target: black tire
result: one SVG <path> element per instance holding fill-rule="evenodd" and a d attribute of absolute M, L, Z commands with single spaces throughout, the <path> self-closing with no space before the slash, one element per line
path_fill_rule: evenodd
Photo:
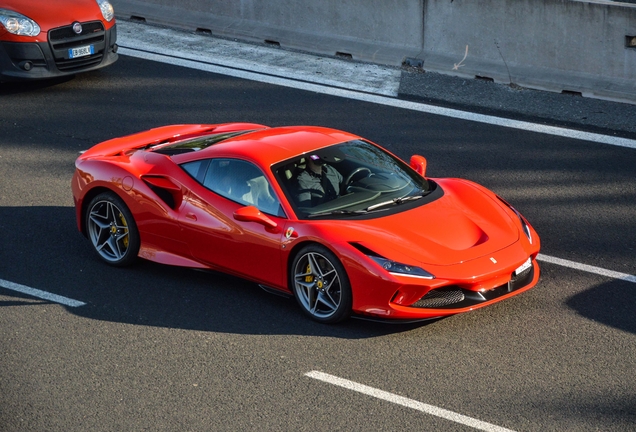
<path fill-rule="evenodd" d="M 136 260 L 140 246 L 140 239 L 138 230 L 132 214 L 124 202 L 114 192 L 104 192 L 93 198 L 87 207 L 85 218 L 85 224 L 87 236 L 94 250 L 101 259 L 112 266 L 126 266 L 131 264 Z"/>
<path fill-rule="evenodd" d="M 311 244 L 302 248 L 296 256 L 290 269 L 289 283 L 297 301 L 304 313 L 316 321 L 323 323 L 336 323 L 346 319 L 351 315 L 352 297 L 350 283 L 343 265 L 333 253 L 323 246 L 316 244 Z"/>

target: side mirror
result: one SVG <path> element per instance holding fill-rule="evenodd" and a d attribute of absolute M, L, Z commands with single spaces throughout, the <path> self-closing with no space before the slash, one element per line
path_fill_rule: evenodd
<path fill-rule="evenodd" d="M 410 166 L 419 174 L 423 177 L 427 176 L 426 175 L 427 162 L 425 158 L 423 156 L 417 155 L 413 155 L 410 160 Z"/>
<path fill-rule="evenodd" d="M 265 226 L 265 228 L 272 231 L 276 230 L 278 226 L 276 223 L 254 206 L 245 206 L 247 207 L 242 207 L 236 210 L 233 215 L 234 219 L 239 221 L 250 222 L 255 222 Z"/>

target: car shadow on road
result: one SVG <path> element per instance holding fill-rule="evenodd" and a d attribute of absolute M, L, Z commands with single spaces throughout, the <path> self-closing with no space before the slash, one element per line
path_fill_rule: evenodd
<path fill-rule="evenodd" d="M 69 312 L 85 318 L 138 325 L 216 332 L 244 334 L 293 334 L 323 336 L 352 339 L 367 338 L 402 332 L 428 325 L 435 321 L 406 324 L 379 323 L 354 319 L 335 325 L 326 325 L 315 322 L 304 316 L 293 298 L 285 298 L 265 292 L 252 282 L 222 273 L 161 265 L 142 260 L 129 267 L 119 268 L 104 264 L 91 249 L 88 242 L 76 229 L 74 209 L 70 207 L 0 207 L 0 244 L 12 246 L 0 249 L 0 279 L 81 301 L 87 304 L 80 307 L 67 307 Z M 0 306 L 25 306 L 42 304 L 40 299 L 0 287 L 0 294 L 12 300 L 0 302 Z"/>
<path fill-rule="evenodd" d="M 29 81 L 5 82 L 0 83 L 0 96 L 16 94 L 27 93 L 56 86 L 57 85 L 70 81 L 75 78 L 74 74 L 69 76 Z"/>
<path fill-rule="evenodd" d="M 613 281 L 602 284 L 573 296 L 566 302 L 567 306 L 578 312 L 581 316 L 599 323 L 631 333 L 636 334 L 636 315 L 634 312 L 634 305 L 636 305 L 636 290 L 633 283 L 627 281 L 617 280 L 611 280 Z"/>

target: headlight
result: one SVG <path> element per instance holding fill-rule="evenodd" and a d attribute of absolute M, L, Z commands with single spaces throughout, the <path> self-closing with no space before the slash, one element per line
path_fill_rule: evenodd
<path fill-rule="evenodd" d="M 23 15 L 13 11 L 0 9 L 0 23 L 6 28 L 9 33 L 22 36 L 37 36 L 40 32 L 40 27 L 35 21 Z"/>
<path fill-rule="evenodd" d="M 523 231 L 527 237 L 530 243 L 531 245 L 533 241 L 531 234 L 528 224 L 525 219 L 517 210 L 512 207 L 511 208 L 515 213 L 519 219 Z"/>
<path fill-rule="evenodd" d="M 96 1 L 99 6 L 103 16 L 106 21 L 110 22 L 114 17 L 114 9 L 110 2 L 107 0 L 96 0 Z"/>
<path fill-rule="evenodd" d="M 407 276 L 423 278 L 428 279 L 433 279 L 436 277 L 429 273 L 420 267 L 412 266 L 393 261 L 382 257 L 377 256 L 369 255 L 369 257 L 379 264 L 386 270 L 390 273 L 403 276 Z"/>
<path fill-rule="evenodd" d="M 526 236 L 532 245 L 533 241 L 528 223 L 526 220 L 515 208 L 502 198 L 497 195 L 497 198 L 515 213 L 519 220 L 523 231 Z"/>

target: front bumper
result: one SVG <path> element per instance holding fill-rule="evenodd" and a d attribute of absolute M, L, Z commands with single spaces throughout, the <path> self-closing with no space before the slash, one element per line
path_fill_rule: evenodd
<path fill-rule="evenodd" d="M 52 78 L 76 74 L 102 68 L 115 62 L 118 58 L 116 41 L 117 37 L 116 24 L 106 30 L 100 21 L 82 23 L 83 30 L 81 34 L 77 35 L 68 26 L 50 30 L 47 42 L 16 42 L 0 41 L 0 81 L 15 81 Z M 71 58 L 70 52 L 73 48 L 92 46 L 92 54 L 75 58 Z"/>
<path fill-rule="evenodd" d="M 388 305 L 383 307 L 378 306 L 354 309 L 354 313 L 360 318 L 372 319 L 378 321 L 413 322 L 435 319 L 475 310 L 503 300 L 529 290 L 537 284 L 540 274 L 540 270 L 536 260 L 532 258 L 532 267 L 517 279 L 513 276 L 507 276 L 508 282 L 503 282 L 506 277 L 498 278 L 502 283 L 491 288 L 475 291 L 464 288 L 458 285 L 448 286 L 431 290 L 417 301 L 409 305 L 402 305 L 397 302 L 400 290 Z"/>
<path fill-rule="evenodd" d="M 407 306 L 391 303 L 391 308 L 400 315 L 404 314 L 411 316 L 423 314 L 427 316 L 441 317 L 471 311 L 492 304 L 523 292 L 533 287 L 537 284 L 540 274 L 540 270 L 536 260 L 532 259 L 531 266 L 528 270 L 517 276 L 510 274 L 498 280 L 502 282 L 489 289 L 483 289 L 476 291 L 464 288 L 460 285 L 453 285 L 438 289 L 431 290 L 417 301 Z"/>
<path fill-rule="evenodd" d="M 535 286 L 539 280 L 540 270 L 536 260 L 540 247 L 538 240 L 531 244 L 523 238 L 507 247 L 472 260 L 452 265 L 438 266 L 427 264 L 425 268 L 437 277 L 429 279 L 390 274 L 371 265 L 366 266 L 352 265 L 369 258 L 361 256 L 344 261 L 353 290 L 353 313 L 360 316 L 383 320 L 405 320 L 409 321 L 432 319 L 475 310 L 519 294 Z M 530 265 L 524 269 L 522 265 L 530 258 Z"/>

